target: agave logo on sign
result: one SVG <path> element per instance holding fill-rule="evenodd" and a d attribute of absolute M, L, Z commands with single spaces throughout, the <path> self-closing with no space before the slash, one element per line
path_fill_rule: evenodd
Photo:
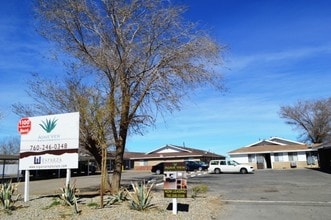
<path fill-rule="evenodd" d="M 56 127 L 57 119 L 54 118 L 53 120 L 47 119 L 40 124 L 39 124 L 43 129 L 44 130 L 48 133 L 49 133 Z"/>

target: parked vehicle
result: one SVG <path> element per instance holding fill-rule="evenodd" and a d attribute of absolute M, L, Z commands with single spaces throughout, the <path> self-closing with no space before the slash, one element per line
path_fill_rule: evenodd
<path fill-rule="evenodd" d="M 207 169 L 208 169 L 209 165 L 208 163 L 201 161 L 195 161 L 201 165 L 203 166 L 201 167 L 203 167 Z"/>
<path fill-rule="evenodd" d="M 252 173 L 254 172 L 254 168 L 252 166 L 246 165 L 241 164 L 233 160 L 211 160 L 209 163 L 208 173 L 217 173 L 215 174 L 223 173 L 240 173 L 244 174 L 248 173 Z"/>
<path fill-rule="evenodd" d="M 185 161 L 186 171 L 204 170 L 206 170 L 208 169 L 208 165 L 203 163 L 198 163 L 201 161 Z M 151 172 L 152 172 L 158 175 L 164 173 L 164 162 L 162 162 L 157 164 L 153 166 L 152 165 Z"/>
<path fill-rule="evenodd" d="M 162 162 L 158 164 L 157 164 L 153 166 L 152 165 L 151 172 L 152 172 L 158 175 L 161 174 L 163 174 L 164 170 L 164 163 Z"/>
<path fill-rule="evenodd" d="M 185 161 L 186 169 L 188 171 L 202 170 L 206 170 L 208 169 L 208 165 L 201 163 L 197 161 Z"/>

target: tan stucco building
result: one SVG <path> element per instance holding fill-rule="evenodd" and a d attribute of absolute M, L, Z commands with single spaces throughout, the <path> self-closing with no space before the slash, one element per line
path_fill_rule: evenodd
<path fill-rule="evenodd" d="M 317 152 L 319 144 L 309 145 L 299 142 L 289 140 L 277 137 L 273 137 L 266 140 L 261 140 L 257 142 L 232 151 L 228 153 L 231 157 L 233 159 L 240 163 L 244 163 L 248 164 L 252 166 L 256 169 L 282 169 L 295 168 L 314 167 L 318 167 L 318 152 Z"/>

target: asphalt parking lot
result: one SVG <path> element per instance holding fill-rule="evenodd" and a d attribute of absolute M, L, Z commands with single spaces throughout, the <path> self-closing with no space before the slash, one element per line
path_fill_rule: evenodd
<path fill-rule="evenodd" d="M 291 170 L 258 170 L 253 174 L 248 174 L 244 175 L 238 174 L 219 174 L 221 175 L 210 174 L 200 177 L 192 178 L 189 183 L 206 183 L 209 187 L 210 192 L 214 195 L 219 195 L 224 204 L 223 219 L 231 219 L 235 220 L 244 219 L 248 220 L 253 219 L 301 219 L 299 220 L 311 219 L 322 220 L 331 219 L 331 175 L 314 170 L 306 169 L 295 169 Z"/>
<path fill-rule="evenodd" d="M 331 219 L 331 174 L 308 169 L 292 169 L 290 170 L 258 170 L 253 174 L 218 174 L 194 173 L 189 177 L 188 184 L 207 184 L 210 194 L 218 196 L 223 203 L 221 219 L 237 220 L 276 219 L 297 219 L 304 220 L 309 219 L 324 220 Z M 30 196 L 56 194 L 56 190 L 65 183 L 65 179 L 57 179 L 34 181 L 30 181 Z M 160 183 L 162 180 L 162 175 L 155 175 L 148 172 L 142 172 L 128 171 L 123 173 L 123 183 L 129 183 L 136 180 L 155 180 Z M 93 176 L 74 177 L 73 180 L 76 180 L 77 188 L 95 188 L 99 186 L 100 182 L 100 175 L 91 175 Z M 20 183 L 19 191 L 23 196 L 23 191 L 24 183 Z M 158 186 L 162 189 L 162 184 Z"/>

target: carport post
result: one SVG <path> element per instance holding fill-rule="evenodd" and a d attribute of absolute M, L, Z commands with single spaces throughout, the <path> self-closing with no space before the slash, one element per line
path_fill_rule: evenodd
<path fill-rule="evenodd" d="M 6 160 L 3 160 L 3 164 L 2 177 L 3 181 L 4 180 L 5 172 L 5 170 Z"/>
<path fill-rule="evenodd" d="M 24 193 L 24 202 L 28 202 L 29 200 L 29 180 L 30 174 L 29 170 L 25 170 L 25 178 Z"/>
<path fill-rule="evenodd" d="M 173 198 L 172 206 L 173 210 L 172 209 L 173 213 L 174 214 L 176 215 L 177 213 L 177 198 Z"/>

